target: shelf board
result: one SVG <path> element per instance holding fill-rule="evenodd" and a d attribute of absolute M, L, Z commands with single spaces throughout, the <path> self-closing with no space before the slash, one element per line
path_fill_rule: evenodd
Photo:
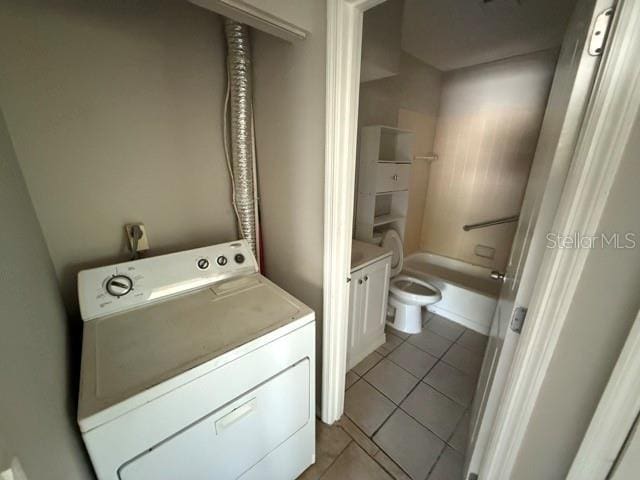
<path fill-rule="evenodd" d="M 407 165 L 408 163 L 409 165 L 413 162 L 409 161 L 394 160 L 382 159 L 378 159 L 377 161 L 378 163 L 393 164 L 403 164 Z"/>
<path fill-rule="evenodd" d="M 374 217 L 374 224 L 373 222 L 374 227 L 383 225 L 397 221 L 406 218 L 402 215 L 396 214 L 389 214 L 385 215 L 381 215 L 376 217 Z"/>
<path fill-rule="evenodd" d="M 365 127 L 377 127 L 386 132 L 401 134 L 415 134 L 415 132 L 410 130 L 400 129 L 400 128 L 383 125 L 368 125 Z"/>
<path fill-rule="evenodd" d="M 407 193 L 408 191 L 408 189 L 404 189 L 406 190 L 395 190 L 380 192 L 375 192 L 375 195 L 378 196 L 387 195 L 391 195 L 401 193 Z"/>

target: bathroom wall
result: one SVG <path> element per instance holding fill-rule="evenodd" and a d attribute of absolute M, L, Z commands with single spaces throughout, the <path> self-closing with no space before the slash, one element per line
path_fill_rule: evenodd
<path fill-rule="evenodd" d="M 17 457 L 29 479 L 78 480 L 93 478 L 75 421 L 75 381 L 69 367 L 69 329 L 64 307 L 58 291 L 56 275 L 9 137 L 3 117 L 0 111 L 0 221 L 2 225 L 0 257 L 0 275 L 2 282 L 0 293 L 1 314 L 0 357 L 0 471 L 7 467 L 13 457 Z"/>
<path fill-rule="evenodd" d="M 321 385 L 323 245 L 325 105 L 326 17 L 326 2 L 313 0 L 299 0 L 307 3 L 314 20 L 309 38 L 301 42 L 289 43 L 259 32 L 253 32 L 255 121 L 260 185 L 261 221 L 265 259 L 265 272 L 267 276 L 307 304 L 317 313 L 317 385 Z M 316 391 L 320 399 L 320 387 Z"/>
<path fill-rule="evenodd" d="M 401 61 L 398 75 L 378 80 L 361 83 L 360 88 L 359 111 L 358 123 L 360 128 L 367 125 L 388 125 L 415 131 L 414 155 L 422 155 L 433 151 L 433 146 L 440 95 L 442 73 L 409 55 L 399 52 Z M 413 161 L 412 166 L 404 244 L 405 255 L 419 250 L 426 191 L 428 182 L 429 164 L 423 160 Z"/>
<path fill-rule="evenodd" d="M 365 82 L 399 74 L 401 50 L 401 32 L 404 4 L 404 0 L 387 0 L 381 4 L 365 12 L 363 18 L 362 46 L 361 59 L 361 81 Z"/>
<path fill-rule="evenodd" d="M 399 109 L 404 109 L 414 111 L 430 117 L 436 117 L 438 110 L 442 78 L 442 73 L 432 67 L 405 53 L 400 53 L 400 71 L 397 75 L 382 79 L 360 83 L 360 89 L 358 123 L 359 127 L 370 125 L 380 125 L 397 126 Z"/>
<path fill-rule="evenodd" d="M 507 263 L 516 223 L 463 232 L 462 225 L 518 214 L 524 193 L 557 57 L 557 50 L 548 50 L 491 63 L 448 72 L 443 75 L 441 97 L 434 144 L 439 160 L 431 165 L 422 226 L 421 249 L 475 264 L 502 270 Z M 494 259 L 479 257 L 474 251 L 477 244 L 495 249 Z"/>
<path fill-rule="evenodd" d="M 139 0 L 132 2 L 5 0 L 0 8 L 0 104 L 5 112 L 8 128 L 70 313 L 76 310 L 76 274 L 79 269 L 129 259 L 122 226 L 127 222 L 142 221 L 147 226 L 152 255 L 237 239 L 230 201 L 230 187 L 222 148 L 222 110 L 225 87 L 225 45 L 220 17 L 183 1 Z"/>

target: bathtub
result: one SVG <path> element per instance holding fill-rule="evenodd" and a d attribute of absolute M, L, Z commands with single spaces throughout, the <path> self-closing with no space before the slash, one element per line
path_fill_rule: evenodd
<path fill-rule="evenodd" d="M 474 265 L 464 262 L 426 252 L 418 252 L 405 257 L 403 270 L 424 279 L 441 290 L 442 300 L 429 306 L 428 310 L 485 335 L 488 334 L 491 322 L 497 303 L 500 287 L 500 283 L 490 278 L 491 269 Z"/>

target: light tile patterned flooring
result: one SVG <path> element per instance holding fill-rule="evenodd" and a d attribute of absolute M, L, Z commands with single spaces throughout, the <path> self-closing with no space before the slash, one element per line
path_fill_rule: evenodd
<path fill-rule="evenodd" d="M 391 329 L 387 329 L 387 342 L 346 374 L 345 414 L 334 426 L 317 423 L 316 463 L 301 475 L 300 480 L 378 480 L 461 480 L 464 456 L 468 436 L 469 412 L 487 338 L 434 314 L 428 314 L 421 334 L 409 335 Z"/>

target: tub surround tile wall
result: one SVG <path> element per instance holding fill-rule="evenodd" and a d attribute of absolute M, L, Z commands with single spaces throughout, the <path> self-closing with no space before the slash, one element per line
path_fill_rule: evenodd
<path fill-rule="evenodd" d="M 557 57 L 557 50 L 550 50 L 448 72 L 443 76 L 442 91 L 434 147 L 440 158 L 431 165 L 422 226 L 421 249 L 474 264 L 503 270 L 508 260 L 516 224 L 512 223 L 466 232 L 462 230 L 462 225 L 518 214 L 526 186 Z M 492 260 L 475 255 L 475 245 L 484 245 L 495 249 L 495 256 Z"/>
<path fill-rule="evenodd" d="M 431 162 L 423 159 L 414 159 L 411 168 L 411 175 L 409 187 L 409 194 L 404 241 L 404 250 L 405 256 L 420 250 L 420 244 L 422 229 Z M 413 148 L 413 156 L 426 156 L 434 151 L 434 142 L 437 120 L 435 113 L 426 114 L 407 109 L 399 108 L 398 113 L 397 127 L 416 132 Z"/>

